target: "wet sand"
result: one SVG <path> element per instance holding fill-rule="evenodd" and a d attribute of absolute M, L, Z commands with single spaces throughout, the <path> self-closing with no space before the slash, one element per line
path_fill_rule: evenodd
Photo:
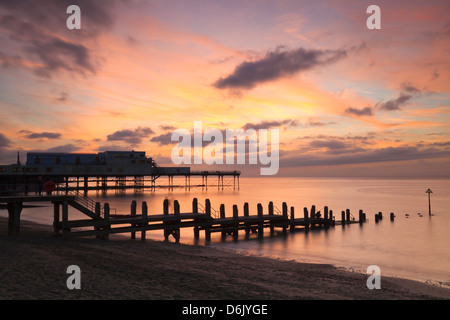
<path fill-rule="evenodd" d="M 7 220 L 0 216 L 0 299 L 17 300 L 32 299 L 36 300 L 85 299 L 119 300 L 132 299 L 172 300 L 268 300 L 316 299 L 335 300 L 345 299 L 368 300 L 450 299 L 450 289 L 443 288 L 411 280 L 381 277 L 381 290 L 369 290 L 366 285 L 367 275 L 338 269 L 330 265 L 300 263 L 247 255 L 201 246 L 194 246 L 148 240 L 144 242 L 114 236 L 107 240 L 98 240 L 93 238 L 65 239 L 53 236 L 51 227 L 22 220 L 20 237 L 7 237 Z M 78 265 L 81 271 L 81 290 L 69 290 L 65 284 L 69 275 L 66 271 L 69 265 Z"/>

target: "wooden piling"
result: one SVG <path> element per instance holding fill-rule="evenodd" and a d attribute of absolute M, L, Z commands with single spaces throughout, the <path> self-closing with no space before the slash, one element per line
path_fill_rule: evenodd
<path fill-rule="evenodd" d="M 263 222 L 264 224 L 263 215 L 263 208 L 261 204 L 259 202 L 257 206 L 258 224 L 258 237 L 262 237 L 264 232 L 264 231 Z"/>
<path fill-rule="evenodd" d="M 107 232 L 111 229 L 110 220 L 110 208 L 109 203 L 105 203 L 104 206 L 104 220 L 106 224 L 103 230 L 106 231 L 103 236 L 103 239 L 108 240 L 109 238 L 109 232 Z"/>
<path fill-rule="evenodd" d="M 143 229 L 141 233 L 141 241 L 145 241 L 146 237 L 146 228 L 148 225 L 148 207 L 146 201 L 143 201 L 142 204 L 142 213 Z"/>
<path fill-rule="evenodd" d="M 238 209 L 237 205 L 233 205 L 233 221 L 234 225 L 233 238 L 235 239 L 239 238 L 238 237 L 239 224 Z"/>
<path fill-rule="evenodd" d="M 291 206 L 291 216 L 290 231 L 294 231 L 295 229 L 295 217 L 294 208 L 295 207 Z"/>
<path fill-rule="evenodd" d="M 133 200 L 131 204 L 131 209 L 130 207 L 131 213 L 131 217 L 135 217 L 136 215 L 136 209 L 137 203 L 136 205 L 136 200 Z M 131 239 L 135 239 L 136 233 L 137 232 L 133 231 L 131 233 Z M 132 226 L 134 226 L 133 223 Z"/>
<path fill-rule="evenodd" d="M 205 213 L 208 218 L 210 218 L 207 220 L 211 220 L 211 204 L 209 199 L 206 199 L 205 202 Z M 207 225 L 205 227 L 205 239 L 208 241 L 210 241 L 211 237 L 211 232 L 210 227 L 211 226 Z"/>
<path fill-rule="evenodd" d="M 345 221 L 346 221 L 345 217 L 346 213 L 345 211 L 341 211 L 341 222 L 344 227 L 345 225 Z"/>
<path fill-rule="evenodd" d="M 394 221 L 395 216 L 393 212 L 391 212 L 390 215 L 390 220 L 393 221 Z"/>
<path fill-rule="evenodd" d="M 308 231 L 309 227 L 308 210 L 305 206 L 304 208 L 304 213 L 305 229 L 307 229 Z"/>
<path fill-rule="evenodd" d="M 174 215 L 176 219 L 174 223 L 171 225 L 173 225 L 172 230 L 172 234 L 174 237 L 177 243 L 179 243 L 180 239 L 180 232 L 179 223 L 181 222 L 180 215 L 180 206 L 178 201 L 176 200 L 174 200 Z"/>
<path fill-rule="evenodd" d="M 283 233 L 286 233 L 288 225 L 289 225 L 288 214 L 288 210 L 287 203 L 285 202 L 283 202 L 282 207 L 282 212 L 284 220 L 283 229 Z"/>
<path fill-rule="evenodd" d="M 274 202 L 270 201 L 268 207 L 268 214 L 272 216 L 273 216 L 274 212 L 274 208 L 273 203 Z M 271 224 L 270 229 L 270 234 L 273 235 L 274 233 L 274 228 Z"/>
<path fill-rule="evenodd" d="M 351 221 L 351 216 L 350 209 L 346 209 L 346 221 L 349 222 Z"/>
<path fill-rule="evenodd" d="M 169 215 L 169 200 L 167 199 L 165 199 L 163 203 L 163 214 L 165 217 Z M 167 228 L 167 224 L 164 220 L 163 222 L 164 228 L 164 235 L 165 241 L 168 241 L 169 235 L 170 234 L 168 229 Z"/>
<path fill-rule="evenodd" d="M 246 238 L 248 238 L 250 234 L 251 229 L 250 228 L 249 224 L 247 222 L 243 222 L 245 223 L 245 234 Z M 249 215 L 249 206 L 247 202 L 245 203 L 244 204 L 244 217 L 248 217 Z"/>
<path fill-rule="evenodd" d="M 192 211 L 194 214 L 198 214 L 198 199 L 196 198 L 194 198 L 192 204 Z M 195 225 L 194 228 L 194 237 L 197 241 L 198 240 L 200 236 L 199 229 L 198 225 Z"/>
<path fill-rule="evenodd" d="M 220 207 L 220 219 L 224 219 L 225 217 L 225 208 L 224 204 L 221 204 Z M 224 229 L 224 224 L 221 224 L 222 229 L 221 234 L 222 238 L 225 238 L 226 236 L 226 231 Z"/>

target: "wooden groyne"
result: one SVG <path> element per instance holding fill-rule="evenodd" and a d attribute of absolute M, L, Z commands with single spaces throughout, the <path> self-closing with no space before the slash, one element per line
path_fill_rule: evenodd
<path fill-rule="evenodd" d="M 54 233 L 66 237 L 77 237 L 94 236 L 98 238 L 107 238 L 111 234 L 117 234 L 130 233 L 132 239 L 136 239 L 136 233 L 140 233 L 141 240 L 145 240 L 147 231 L 156 230 L 162 230 L 167 241 L 171 235 L 178 243 L 180 239 L 180 229 L 185 228 L 193 228 L 195 240 L 200 238 L 200 233 L 204 233 L 205 239 L 210 241 L 212 233 L 221 233 L 222 237 L 230 235 L 237 239 L 241 231 L 245 232 L 246 238 L 253 234 L 263 238 L 265 229 L 269 229 L 271 234 L 278 230 L 284 233 L 298 229 L 328 228 L 340 224 L 362 223 L 366 221 L 366 216 L 361 209 L 357 220 L 348 209 L 341 212 L 341 220 L 337 220 L 332 210 L 325 206 L 322 214 L 314 205 L 309 209 L 305 207 L 302 212 L 297 213 L 294 207 L 288 207 L 287 203 L 283 202 L 280 210 L 271 200 L 265 210 L 260 202 L 252 212 L 247 202 L 240 208 L 236 205 L 232 205 L 232 216 L 226 216 L 225 205 L 221 204 L 218 210 L 213 209 L 210 200 L 206 199 L 204 204 L 199 203 L 197 198 L 193 199 L 191 208 L 185 211 L 181 210 L 178 200 L 174 200 L 171 207 L 168 198 L 163 201 L 163 212 L 159 214 L 149 214 L 147 202 L 143 200 L 139 211 L 136 201 L 132 201 L 129 212 L 125 214 L 117 214 L 107 203 L 101 204 L 78 194 L 50 196 L 24 196 L 0 197 L 0 203 L 6 203 L 9 215 L 9 234 L 18 236 L 20 225 L 20 215 L 24 202 L 37 202 L 50 201 L 54 206 Z M 69 220 L 69 206 L 85 214 L 87 219 Z M 168 213 L 170 206 L 173 212 Z"/>

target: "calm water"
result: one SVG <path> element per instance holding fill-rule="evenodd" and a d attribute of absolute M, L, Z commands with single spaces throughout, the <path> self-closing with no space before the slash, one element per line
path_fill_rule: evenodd
<path fill-rule="evenodd" d="M 266 213 L 269 201 L 273 201 L 276 207 L 281 208 L 284 201 L 289 207 L 294 206 L 297 217 L 303 217 L 303 207 L 314 205 L 323 212 L 323 206 L 327 205 L 340 221 L 340 212 L 348 208 L 356 218 L 359 209 L 363 209 L 370 221 L 361 226 L 358 224 L 336 227 L 325 230 L 298 231 L 284 236 L 279 232 L 272 237 L 266 228 L 264 239 L 258 240 L 256 235 L 247 240 L 243 240 L 244 232 L 238 241 L 234 241 L 230 235 L 224 242 L 220 238 L 220 234 L 213 234 L 210 246 L 236 250 L 242 252 L 304 262 L 327 263 L 337 266 L 364 272 L 369 265 L 378 265 L 381 269 L 382 275 L 390 275 L 450 285 L 450 181 L 446 180 L 405 179 L 401 180 L 374 179 L 294 178 L 271 178 L 241 178 L 239 191 L 229 187 L 222 191 L 211 186 L 207 191 L 200 188 L 192 188 L 190 192 L 183 189 L 150 191 L 140 194 L 135 194 L 131 191 L 124 195 L 117 195 L 111 190 L 107 196 L 98 195 L 94 192 L 88 195 L 96 201 L 107 202 L 120 213 L 128 212 L 132 200 L 138 201 L 138 214 L 142 200 L 148 202 L 149 214 L 162 213 L 163 201 L 166 197 L 180 202 L 182 212 L 191 211 L 192 197 L 197 197 L 201 204 L 208 197 L 217 211 L 221 203 L 225 204 L 226 216 L 232 216 L 232 204 L 238 205 L 241 215 L 244 202 L 248 202 L 250 206 L 250 214 L 255 214 L 257 203 L 262 203 Z M 22 213 L 22 219 L 51 224 L 53 215 L 51 206 L 40 208 L 26 208 Z M 181 229 L 181 242 L 189 244 L 194 243 L 193 233 L 191 229 Z M 427 187 L 433 191 L 431 199 L 433 217 L 428 217 L 428 208 Z M 162 231 L 148 233 L 147 238 L 163 239 Z M 382 211 L 384 219 L 377 224 L 374 220 L 374 214 Z M 70 218 L 83 218 L 80 214 L 74 210 L 69 210 Z M 394 223 L 389 220 L 389 212 L 394 212 L 396 216 Z M 199 244 L 205 244 L 202 232 Z M 6 212 L 1 210 L 0 215 L 6 216 Z"/>

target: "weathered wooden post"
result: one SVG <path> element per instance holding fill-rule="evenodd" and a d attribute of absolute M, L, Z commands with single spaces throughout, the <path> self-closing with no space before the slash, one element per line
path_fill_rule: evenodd
<path fill-rule="evenodd" d="M 220 219 L 225 219 L 225 206 L 226 205 L 222 204 L 220 206 Z M 226 232 L 224 228 L 225 227 L 225 223 L 221 223 L 221 227 L 222 229 L 221 234 L 222 238 L 225 238 L 226 236 Z"/>
<path fill-rule="evenodd" d="M 346 209 L 346 221 L 349 222 L 350 222 L 351 218 L 350 220 L 351 214 L 350 213 L 350 209 Z"/>
<path fill-rule="evenodd" d="M 164 235 L 165 241 L 168 241 L 169 234 L 170 234 L 168 229 L 167 226 L 167 221 L 166 221 L 168 217 L 169 213 L 169 200 L 167 199 L 165 199 L 163 203 L 163 215 L 164 215 L 163 219 L 164 231 Z"/>
<path fill-rule="evenodd" d="M 257 206 L 258 225 L 258 237 L 263 237 L 264 230 L 263 223 L 264 223 L 263 216 L 263 208 L 261 204 L 259 202 Z"/>
<path fill-rule="evenodd" d="M 324 206 L 324 219 L 327 220 L 328 220 L 329 213 L 328 206 Z"/>
<path fill-rule="evenodd" d="M 359 223 L 362 224 L 364 222 L 363 211 L 361 208 L 359 211 Z"/>
<path fill-rule="evenodd" d="M 141 241 L 145 241 L 146 237 L 146 229 L 148 225 L 148 207 L 146 201 L 143 201 L 142 204 L 142 228 L 143 228 L 141 232 Z"/>
<path fill-rule="evenodd" d="M 103 239 L 108 240 L 109 238 L 109 230 L 111 229 L 110 218 L 110 208 L 109 203 L 105 203 L 104 206 L 104 217 L 105 225 L 103 229 Z"/>
<path fill-rule="evenodd" d="M 379 220 L 382 220 L 383 216 L 382 217 L 382 212 L 378 212 Z"/>
<path fill-rule="evenodd" d="M 245 234 L 246 238 L 248 238 L 250 234 L 250 227 L 248 222 L 246 221 L 244 222 L 245 226 Z M 244 204 L 244 217 L 249 217 L 249 206 L 247 202 L 245 203 Z"/>
<path fill-rule="evenodd" d="M 274 208 L 273 203 L 274 202 L 270 201 L 268 207 L 268 214 L 271 216 L 273 216 L 274 212 Z M 274 233 L 274 227 L 272 226 L 272 222 L 270 219 L 269 222 L 271 224 L 270 229 L 270 234 L 273 235 Z"/>
<path fill-rule="evenodd" d="M 211 204 L 209 199 L 206 199 L 205 202 L 205 214 L 207 215 L 208 219 L 208 225 L 205 226 L 205 239 L 208 241 L 210 241 L 211 237 L 210 223 L 211 217 Z"/>
<path fill-rule="evenodd" d="M 283 228 L 283 233 L 286 233 L 288 225 L 289 225 L 288 212 L 287 202 L 283 202 L 282 207 L 283 221 L 284 219 Z"/>
<path fill-rule="evenodd" d="M 196 198 L 194 198 L 192 204 L 192 211 L 194 214 L 198 214 L 198 199 Z M 198 225 L 195 225 L 194 228 L 194 237 L 197 241 L 198 240 L 200 235 L 199 233 L 199 229 Z"/>
<path fill-rule="evenodd" d="M 304 215 L 305 229 L 308 230 L 309 228 L 308 210 L 305 206 L 304 209 Z"/>
<path fill-rule="evenodd" d="M 345 219 L 346 221 L 345 216 L 345 211 L 341 211 L 341 223 L 344 227 L 345 225 Z"/>
<path fill-rule="evenodd" d="M 172 233 L 177 243 L 179 243 L 180 239 L 180 230 L 179 223 L 181 222 L 180 215 L 180 206 L 178 200 L 174 200 L 174 211 L 175 221 L 173 225 Z"/>
<path fill-rule="evenodd" d="M 295 229 L 295 219 L 294 206 L 291 206 L 291 210 L 290 227 L 290 231 L 294 231 Z"/>
<path fill-rule="evenodd" d="M 391 212 L 390 215 L 390 220 L 393 221 L 394 221 L 395 216 L 393 212 Z"/>
<path fill-rule="evenodd" d="M 233 221 L 234 227 L 233 238 L 236 239 L 238 238 L 239 222 L 238 212 L 238 208 L 237 205 L 233 205 Z"/>
<path fill-rule="evenodd" d="M 15 201 L 13 202 L 9 202 L 7 203 L 8 215 L 8 235 L 11 236 L 19 236 L 20 230 L 20 218 L 21 212 L 23 208 L 23 202 L 19 201 Z M 67 201 L 66 204 L 67 206 Z"/>
<path fill-rule="evenodd" d="M 137 203 L 136 205 L 136 200 L 133 200 L 131 204 L 131 216 L 133 219 L 136 215 L 136 209 Z M 135 233 L 136 235 L 135 231 L 132 231 L 131 234 L 131 239 L 135 239 Z M 134 224 L 131 224 L 132 227 L 134 227 Z"/>

